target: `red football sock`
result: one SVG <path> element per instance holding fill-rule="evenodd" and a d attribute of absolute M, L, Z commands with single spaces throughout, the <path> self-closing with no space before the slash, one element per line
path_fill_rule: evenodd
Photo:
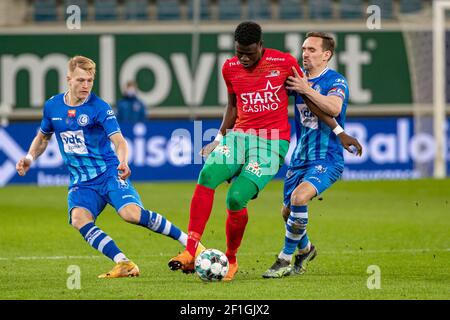
<path fill-rule="evenodd" d="M 236 254 L 242 240 L 248 219 L 247 209 L 244 208 L 240 210 L 233 210 L 227 209 L 228 216 L 226 223 L 227 248 L 226 255 L 230 263 L 232 264 L 236 263 Z"/>
<path fill-rule="evenodd" d="M 186 249 L 188 250 L 190 254 L 194 256 L 199 242 L 203 233 L 212 210 L 213 203 L 215 190 L 206 187 L 199 184 L 197 184 L 191 201 L 190 212 L 190 217 L 188 229 L 188 236 Z"/>

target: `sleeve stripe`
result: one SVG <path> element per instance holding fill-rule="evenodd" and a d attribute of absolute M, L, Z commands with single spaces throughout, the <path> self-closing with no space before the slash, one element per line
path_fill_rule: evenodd
<path fill-rule="evenodd" d="M 54 133 L 54 131 L 52 132 L 47 132 L 41 129 L 43 128 L 40 128 L 40 129 L 41 133 L 43 133 L 45 135 L 50 135 Z"/>
<path fill-rule="evenodd" d="M 343 100 L 345 100 L 345 96 L 339 93 L 332 92 L 332 93 L 327 94 L 327 96 L 337 96 L 341 98 Z"/>
<path fill-rule="evenodd" d="M 108 133 L 108 137 L 109 137 L 114 134 L 116 133 L 120 133 L 121 131 L 122 130 L 117 130 L 113 132 L 109 134 Z"/>

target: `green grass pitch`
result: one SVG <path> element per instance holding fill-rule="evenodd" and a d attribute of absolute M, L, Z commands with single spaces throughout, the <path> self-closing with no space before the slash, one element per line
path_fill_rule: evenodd
<path fill-rule="evenodd" d="M 249 300 L 256 299 L 294 300 L 313 299 L 450 299 L 450 180 L 436 180 L 361 182 L 339 182 L 323 194 L 323 200 L 316 199 L 309 204 L 309 234 L 318 249 L 318 256 L 310 265 L 307 274 L 279 279 L 264 279 L 260 276 L 273 262 L 284 241 L 284 224 L 280 215 L 282 199 L 282 181 L 272 181 L 256 200 L 249 204 L 249 222 L 238 257 L 240 270 L 232 283 L 204 283 L 196 276 L 169 271 L 167 261 L 181 250 L 179 242 L 123 222 L 109 206 L 96 222 L 142 270 L 139 278 L 97 279 L 97 275 L 111 269 L 113 263 L 86 244 L 78 232 L 67 224 L 67 190 L 63 187 L 10 186 L 0 189 L 0 299 L 166 299 L 170 300 L 227 299 Z M 194 187 L 193 183 L 136 184 L 146 208 L 159 212 L 183 229 L 187 228 L 190 200 Z M 207 247 L 225 250 L 225 199 L 228 186 L 224 185 L 217 189 L 212 216 L 202 238 Z M 80 289 L 68 289 L 67 282 L 72 275 L 69 266 L 77 266 L 80 271 Z M 374 275 L 370 266 L 380 267 L 380 289 L 368 289 Z"/>

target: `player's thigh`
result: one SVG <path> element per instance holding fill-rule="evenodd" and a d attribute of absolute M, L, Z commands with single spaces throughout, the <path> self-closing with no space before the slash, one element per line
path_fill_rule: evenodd
<path fill-rule="evenodd" d="M 197 183 L 208 188 L 212 189 L 216 189 L 222 183 L 231 179 L 239 172 L 239 168 L 236 168 L 236 166 L 232 165 L 216 163 L 205 163 L 201 171 L 200 171 Z"/>
<path fill-rule="evenodd" d="M 343 168 L 339 166 L 336 166 L 331 163 L 325 163 L 313 165 L 308 168 L 303 179 L 304 182 L 307 182 L 315 188 L 316 194 L 314 195 L 318 195 L 322 193 L 326 190 L 342 176 Z"/>
<path fill-rule="evenodd" d="M 284 221 L 287 222 L 289 216 L 291 211 L 290 207 L 288 207 L 284 205 L 283 205 L 281 210 L 281 214 Z"/>
<path fill-rule="evenodd" d="M 69 189 L 68 196 L 68 208 L 69 224 L 75 225 L 74 224 L 78 225 L 82 222 L 79 221 L 86 221 L 86 216 L 90 217 L 85 213 L 89 213 L 94 221 L 100 214 L 103 210 L 106 205 L 106 201 L 100 195 L 97 190 L 87 187 L 77 186 Z M 83 209 L 81 210 L 74 210 L 76 209 Z M 75 219 L 73 222 L 73 217 Z"/>
<path fill-rule="evenodd" d="M 259 143 L 263 140 L 263 144 L 258 144 L 258 147 L 252 147 L 251 145 L 247 151 L 247 158 L 239 176 L 243 176 L 254 182 L 257 186 L 259 191 L 263 190 L 265 186 L 269 183 L 278 172 L 280 168 L 284 163 L 284 158 L 288 150 L 289 142 L 281 140 L 271 141 L 259 139 Z"/>
<path fill-rule="evenodd" d="M 144 208 L 143 207 L 139 194 L 129 179 L 123 180 L 116 176 L 110 176 L 107 181 L 107 185 L 105 193 L 103 196 L 108 203 L 113 206 L 118 213 L 122 212 L 124 214 L 136 211 L 137 209 L 134 210 L 129 208 L 123 211 L 127 206 L 133 204 L 140 208 Z"/>
<path fill-rule="evenodd" d="M 276 175 L 279 169 L 284 164 L 284 160 L 289 148 L 289 142 L 284 140 L 270 140 L 254 135 L 248 135 L 246 141 L 246 169 L 249 164 L 251 164 L 258 167 L 262 174 L 271 175 Z"/>

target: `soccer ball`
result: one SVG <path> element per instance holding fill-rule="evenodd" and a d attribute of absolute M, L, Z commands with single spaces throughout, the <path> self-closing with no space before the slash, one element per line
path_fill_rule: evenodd
<path fill-rule="evenodd" d="M 224 253 L 216 249 L 206 249 L 199 254 L 195 260 L 195 270 L 200 279 L 204 281 L 220 281 L 227 274 L 229 265 L 228 259 Z"/>

